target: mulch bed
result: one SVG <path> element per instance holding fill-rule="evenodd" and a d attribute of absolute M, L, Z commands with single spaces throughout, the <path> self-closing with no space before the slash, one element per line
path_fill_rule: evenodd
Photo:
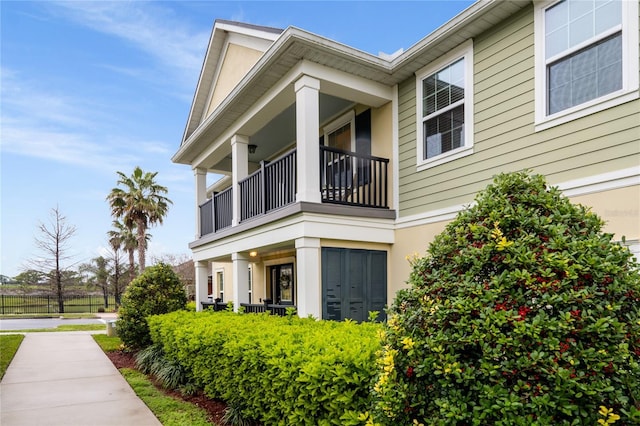
<path fill-rule="evenodd" d="M 210 399 L 201 393 L 190 396 L 186 396 L 176 391 L 165 389 L 154 381 L 154 385 L 165 394 L 185 401 L 193 404 L 205 410 L 208 414 L 208 419 L 212 424 L 219 425 L 223 425 L 222 418 L 227 405 L 221 401 Z M 106 354 L 117 369 L 123 368 L 136 369 L 135 360 L 135 354 L 131 352 L 119 351 L 106 352 Z"/>

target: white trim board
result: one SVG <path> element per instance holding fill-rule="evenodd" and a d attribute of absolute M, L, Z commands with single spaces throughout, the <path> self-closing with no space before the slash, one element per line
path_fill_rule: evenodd
<path fill-rule="evenodd" d="M 558 184 L 552 185 L 558 187 L 567 197 L 574 197 L 612 190 L 636 185 L 640 185 L 640 166 L 630 168 L 579 179 L 569 181 Z M 396 229 L 400 229 L 451 220 L 455 217 L 457 213 L 474 204 L 470 203 L 471 204 L 457 205 L 441 209 L 434 210 L 423 214 L 414 215 L 398 218 L 396 221 Z"/>

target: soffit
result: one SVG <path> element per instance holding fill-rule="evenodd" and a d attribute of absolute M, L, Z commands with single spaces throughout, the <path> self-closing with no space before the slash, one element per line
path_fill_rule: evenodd
<path fill-rule="evenodd" d="M 531 5 L 532 0 L 480 0 L 428 35 L 391 62 L 391 66 L 395 83 L 399 83 L 413 76 L 414 73 L 469 39 L 475 38 L 521 10 Z"/>
<path fill-rule="evenodd" d="M 475 37 L 531 4 L 531 0 L 480 0 L 391 61 L 379 57 L 294 27 L 287 28 L 266 52 L 251 70 L 210 116 L 196 128 L 186 133 L 182 145 L 172 160 L 179 163 L 191 164 L 204 146 L 208 146 L 245 113 L 299 62 L 304 60 L 318 64 L 359 77 L 390 86 L 397 84 L 413 76 L 415 72 L 470 38 Z M 218 48 L 212 44 L 212 49 Z"/>

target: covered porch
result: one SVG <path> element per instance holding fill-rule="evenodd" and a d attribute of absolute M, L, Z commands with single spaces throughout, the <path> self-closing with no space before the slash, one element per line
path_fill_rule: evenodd
<path fill-rule="evenodd" d="M 239 105 L 234 111 L 245 110 L 231 124 L 224 118 L 225 101 L 205 121 L 202 130 L 191 135 L 185 148 L 185 156 L 192 155 L 196 192 L 196 240 L 259 219 L 266 219 L 274 212 L 296 203 L 311 203 L 349 206 L 372 210 L 389 209 L 393 202 L 392 184 L 394 173 L 391 162 L 393 141 L 391 104 L 394 98 L 392 89 L 384 85 L 303 61 L 278 83 L 271 86 L 263 96 L 252 105 Z M 197 155 L 195 150 L 199 145 L 201 150 Z M 208 179 L 219 179 L 211 184 Z"/>
<path fill-rule="evenodd" d="M 319 146 L 320 165 L 319 172 L 321 203 L 328 203 L 388 210 L 389 204 L 387 189 L 389 183 L 388 170 L 389 159 L 323 146 Z M 238 182 L 239 196 L 239 223 L 263 216 L 296 202 L 297 176 L 296 148 L 270 162 L 261 161 L 259 169 Z M 234 187 L 230 186 L 222 191 L 215 193 L 203 203 L 199 205 L 200 237 L 232 227 L 233 221 L 233 193 Z"/>
<path fill-rule="evenodd" d="M 196 300 L 199 309 L 208 304 L 206 284 L 213 265 L 224 264 L 228 280 L 224 302 L 233 301 L 234 310 L 244 306 L 245 311 L 271 310 L 281 314 L 294 305 L 299 316 L 323 317 L 321 241 L 334 240 L 364 244 L 389 244 L 393 242 L 394 198 L 393 141 L 394 135 L 393 112 L 395 95 L 392 88 L 371 80 L 302 60 L 277 80 L 250 78 L 217 107 L 188 138 L 178 157 L 190 163 L 194 169 L 196 228 L 195 239 L 190 245 L 196 265 Z M 279 295 L 272 273 L 288 264 L 292 265 L 293 293 L 289 300 Z M 256 251 L 263 261 L 257 263 L 250 255 Z M 207 179 L 219 178 L 211 184 Z"/>

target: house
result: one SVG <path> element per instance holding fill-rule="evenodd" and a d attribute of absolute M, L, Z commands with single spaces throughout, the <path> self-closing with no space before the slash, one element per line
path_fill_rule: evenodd
<path fill-rule="evenodd" d="M 190 245 L 196 265 L 196 299 L 207 302 L 209 277 L 215 297 L 253 311 L 266 303 L 279 306 L 296 305 L 299 315 L 328 319 L 366 319 L 369 311 L 381 311 L 405 285 L 410 269 L 406 256 L 424 252 L 431 239 L 498 173 L 526 169 L 545 175 L 549 183 L 560 187 L 574 202 L 588 205 L 606 221 L 606 231 L 629 244 L 637 256 L 640 251 L 640 176 L 639 9 L 637 1 L 528 1 L 480 0 L 407 50 L 396 54 L 375 56 L 292 26 L 284 30 L 219 20 L 215 23 L 182 141 L 172 161 L 192 166 L 195 184 L 195 239 Z"/>

